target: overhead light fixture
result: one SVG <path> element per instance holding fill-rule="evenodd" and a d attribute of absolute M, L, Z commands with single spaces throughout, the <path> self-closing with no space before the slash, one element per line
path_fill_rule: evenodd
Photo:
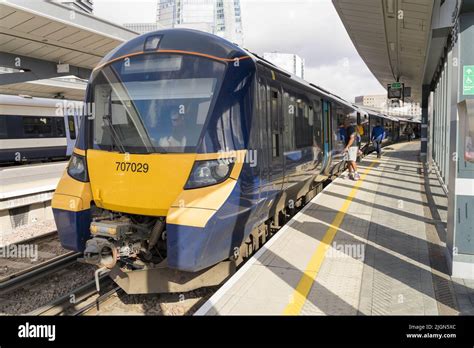
<path fill-rule="evenodd" d="M 394 1 L 396 0 L 387 0 L 386 5 L 387 3 L 387 12 L 390 14 L 394 14 L 395 10 L 394 7 Z"/>

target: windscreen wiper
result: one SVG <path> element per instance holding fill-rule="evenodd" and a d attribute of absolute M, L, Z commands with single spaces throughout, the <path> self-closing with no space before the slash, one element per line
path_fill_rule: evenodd
<path fill-rule="evenodd" d="M 125 153 L 125 149 L 115 128 L 112 121 L 112 115 L 111 117 L 112 111 L 112 97 L 111 92 L 108 97 L 108 113 L 103 116 L 103 119 L 107 121 L 107 124 L 111 133 L 113 140 L 114 145 L 119 148 L 119 152 Z"/>
<path fill-rule="evenodd" d="M 107 125 L 111 132 L 111 133 L 113 140 L 114 145 L 120 149 L 118 150 L 122 153 L 124 153 L 126 152 L 122 142 L 121 142 L 117 132 L 112 122 L 111 115 L 109 114 L 107 114 L 103 116 L 103 119 L 107 121 Z"/>

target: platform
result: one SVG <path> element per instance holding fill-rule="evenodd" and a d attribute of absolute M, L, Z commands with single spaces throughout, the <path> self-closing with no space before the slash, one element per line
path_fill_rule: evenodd
<path fill-rule="evenodd" d="M 69 161 L 61 161 L 59 162 L 46 163 L 38 164 L 13 166 L 0 168 L 0 198 L 1 200 L 53 190 L 54 191 Z"/>
<path fill-rule="evenodd" d="M 53 217 L 50 203 L 55 189 L 67 165 L 67 161 L 43 163 L 25 165 L 10 166 L 0 168 L 0 245 L 9 241 L 16 242 L 21 239 L 23 235 L 31 238 L 31 234 L 41 233 L 41 224 L 35 227 L 27 226 L 40 222 L 48 225 L 46 232 L 50 230 L 55 223 L 51 224 Z M 26 227 L 29 231 L 18 230 L 16 229 Z M 16 235 L 13 240 L 10 238 L 12 233 Z"/>
<path fill-rule="evenodd" d="M 381 160 L 370 154 L 360 164 L 361 181 L 355 182 L 342 176 L 328 186 L 271 239 L 194 314 L 197 315 L 401 315 L 474 314 L 474 280 L 451 279 L 447 272 L 447 263 L 445 257 L 445 242 L 447 211 L 447 199 L 434 173 L 425 173 L 419 160 L 420 142 L 395 144 L 385 149 Z"/>

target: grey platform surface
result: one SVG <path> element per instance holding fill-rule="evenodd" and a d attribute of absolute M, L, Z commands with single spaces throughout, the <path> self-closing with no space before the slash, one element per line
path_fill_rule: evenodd
<path fill-rule="evenodd" d="M 55 162 L 26 165 L 20 165 L 0 168 L 0 200 L 12 199 L 21 196 L 55 190 L 56 187 L 69 161 L 61 161 L 59 162 Z"/>
<path fill-rule="evenodd" d="M 357 184 L 347 178 L 338 178 L 300 212 L 268 242 L 224 285 L 194 314 L 196 315 L 404 315 L 474 314 L 474 281 L 449 278 L 444 256 L 447 200 L 435 174 L 423 172 L 418 158 L 419 142 L 392 145 L 384 150 L 384 156 L 379 161 L 372 155 L 365 158 L 360 165 L 361 180 Z"/>

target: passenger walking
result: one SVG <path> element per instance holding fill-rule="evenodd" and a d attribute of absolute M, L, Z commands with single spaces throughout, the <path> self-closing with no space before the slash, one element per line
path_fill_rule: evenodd
<path fill-rule="evenodd" d="M 357 171 L 357 166 L 356 162 L 359 148 L 358 137 L 356 127 L 351 124 L 350 118 L 345 119 L 346 138 L 346 142 L 344 150 L 344 153 L 347 153 L 347 158 L 349 174 L 349 178 L 356 181 L 360 179 L 360 176 Z"/>
<path fill-rule="evenodd" d="M 376 126 L 373 128 L 371 136 L 371 141 L 373 142 L 375 149 L 377 153 L 377 158 L 381 158 L 381 146 L 382 142 L 385 137 L 385 131 L 380 122 L 381 121 L 377 121 Z"/>

